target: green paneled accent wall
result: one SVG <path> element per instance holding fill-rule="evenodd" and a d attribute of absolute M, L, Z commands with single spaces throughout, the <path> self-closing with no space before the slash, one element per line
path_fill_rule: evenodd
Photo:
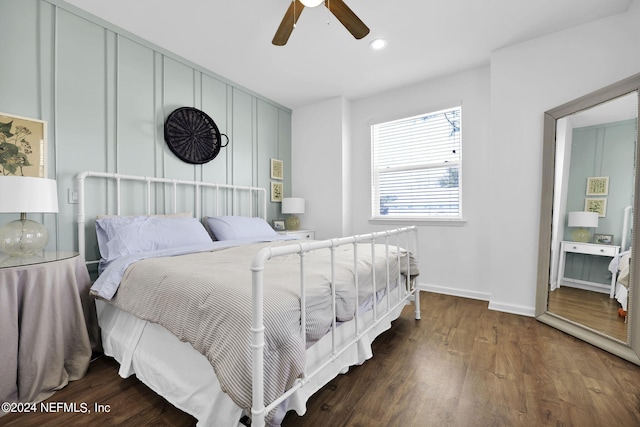
<path fill-rule="evenodd" d="M 568 187 L 567 212 L 584 210 L 585 198 L 590 197 L 607 199 L 606 217 L 599 217 L 597 233 L 614 234 L 614 243 L 619 245 L 621 241 L 621 234 L 623 226 L 623 213 L 625 207 L 632 205 L 633 196 L 636 120 L 627 120 L 598 126 L 592 126 L 574 129 L 571 148 L 571 161 Z M 609 193 L 605 196 L 586 196 L 586 187 L 588 177 L 609 176 Z M 566 227 L 565 232 L 565 239 L 570 241 L 570 236 L 573 229 Z"/>
<path fill-rule="evenodd" d="M 613 234 L 615 246 L 621 244 L 624 214 L 625 207 L 633 205 L 634 164 L 636 141 L 636 119 L 573 129 L 570 172 L 568 185 L 567 212 L 584 210 L 586 197 L 603 198 L 607 200 L 606 216 L 599 218 L 596 233 Z M 611 258 L 579 254 L 567 254 L 565 273 L 566 277 L 606 284 L 610 283 L 611 273 L 607 270 Z M 587 177 L 609 176 L 609 193 L 605 196 L 586 196 Z M 570 240 L 574 228 L 565 227 L 564 240 Z"/>
<path fill-rule="evenodd" d="M 90 170 L 191 180 L 262 186 L 270 190 L 270 157 L 285 160 L 285 195 L 291 195 L 291 111 L 216 74 L 58 0 L 0 0 L 0 32 L 5 60 L 0 63 L 0 112 L 44 120 L 48 122 L 48 177 L 58 180 L 59 214 L 29 215 L 47 226 L 50 233 L 49 250 L 76 250 L 76 205 L 68 202 L 68 191 L 76 189 L 75 175 L 84 170 Z M 213 118 L 221 133 L 227 134 L 232 142 L 213 160 L 205 165 L 193 165 L 182 162 L 169 150 L 164 141 L 163 125 L 166 118 L 175 108 L 192 106 L 203 110 Z M 102 207 L 105 213 L 112 213 L 104 194 L 114 189 L 96 186 L 88 193 L 88 203 Z M 280 204 L 268 202 L 268 219 L 280 217 Z M 18 215 L 0 214 L 0 224 L 16 219 Z M 153 199 L 159 207 L 166 203 L 164 194 L 156 194 Z M 143 201 L 131 200 L 137 206 L 143 207 Z"/>

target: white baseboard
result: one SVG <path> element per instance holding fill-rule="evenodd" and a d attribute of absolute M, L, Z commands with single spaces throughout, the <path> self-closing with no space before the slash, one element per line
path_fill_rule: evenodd
<path fill-rule="evenodd" d="M 420 283 L 419 282 L 418 286 L 420 290 L 436 293 L 467 298 L 485 301 L 490 301 L 490 294 L 482 292 L 471 291 L 462 289 L 458 289 Z"/>
<path fill-rule="evenodd" d="M 488 308 L 492 310 L 531 317 L 535 317 L 535 307 L 528 307 L 491 301 L 491 293 L 473 291 L 439 286 L 422 283 L 418 283 L 418 288 L 425 291 L 442 294 L 466 298 L 480 300 L 489 302 Z"/>
<path fill-rule="evenodd" d="M 511 304 L 506 304 L 493 301 L 489 301 L 489 309 L 492 310 L 498 311 L 530 317 L 535 317 L 535 307 L 530 307 L 522 306 Z"/>

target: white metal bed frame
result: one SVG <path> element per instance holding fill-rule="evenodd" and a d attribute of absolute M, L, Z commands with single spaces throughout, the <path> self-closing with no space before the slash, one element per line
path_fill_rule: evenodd
<path fill-rule="evenodd" d="M 414 302 L 416 319 L 420 319 L 419 289 L 415 285 L 415 281 L 403 278 L 398 270 L 398 277 L 390 277 L 389 255 L 390 239 L 394 236 L 396 241 L 393 246 L 400 246 L 400 237 L 406 237 L 405 249 L 412 251 L 417 264 L 418 255 L 417 229 L 414 225 L 392 230 L 320 241 L 301 241 L 287 245 L 262 248 L 255 256 L 250 267 L 252 272 L 252 285 L 253 311 L 251 330 L 251 344 L 253 357 L 252 376 L 252 426 L 261 427 L 265 425 L 265 417 L 271 411 L 308 383 L 310 379 L 337 360 L 342 353 L 358 343 L 360 339 L 401 306 Z M 300 262 L 301 315 L 301 330 L 306 330 L 306 322 L 304 256 L 311 251 L 329 249 L 331 256 L 331 269 L 330 276 L 333 283 L 335 248 L 345 245 L 353 245 L 354 253 L 354 268 L 358 263 L 358 243 L 370 243 L 371 255 L 375 259 L 376 244 L 383 239 L 386 256 L 386 295 L 390 295 L 392 291 L 397 292 L 397 301 L 391 306 L 390 298 L 386 298 L 386 303 L 380 308 L 377 298 L 373 298 L 373 322 L 365 327 L 358 324 L 358 312 L 354 318 L 355 329 L 352 338 L 338 348 L 335 337 L 336 329 L 336 290 L 332 287 L 333 310 L 332 345 L 331 357 L 311 372 L 304 371 L 303 377 L 298 379 L 290 389 L 268 405 L 264 405 L 264 366 L 263 271 L 268 261 L 279 256 L 298 254 Z M 77 219 L 79 252 L 84 258 L 86 253 L 86 240 L 85 181 L 89 178 L 98 178 L 115 181 L 115 205 L 116 216 L 121 214 L 121 181 L 146 181 L 145 193 L 146 199 L 146 216 L 158 212 L 151 204 L 152 183 L 169 184 L 173 187 L 172 207 L 173 213 L 177 212 L 178 186 L 194 187 L 194 217 L 199 218 L 203 215 L 201 189 L 215 189 L 215 215 L 219 215 L 218 208 L 218 200 L 222 197 L 219 191 L 230 192 L 232 213 L 237 210 L 237 192 L 249 192 L 249 210 L 266 219 L 266 190 L 258 187 L 242 186 L 108 173 L 84 171 L 77 175 L 78 195 L 78 212 Z M 373 290 L 375 296 L 376 270 L 372 266 Z M 355 277 L 356 296 L 359 289 L 358 273 Z M 258 200 L 255 207 L 253 200 L 254 193 Z M 400 254 L 398 250 L 397 261 L 400 264 Z M 88 260 L 87 263 L 95 263 L 99 261 Z M 395 282 L 395 287 L 391 288 L 391 282 Z M 412 275 L 409 269 L 408 277 Z"/>

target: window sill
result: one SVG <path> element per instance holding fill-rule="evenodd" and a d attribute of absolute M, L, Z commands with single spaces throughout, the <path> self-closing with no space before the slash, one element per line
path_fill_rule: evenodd
<path fill-rule="evenodd" d="M 369 218 L 369 223 L 376 224 L 413 224 L 429 226 L 465 226 L 467 221 L 463 218 L 441 218 L 443 219 L 435 218 Z"/>

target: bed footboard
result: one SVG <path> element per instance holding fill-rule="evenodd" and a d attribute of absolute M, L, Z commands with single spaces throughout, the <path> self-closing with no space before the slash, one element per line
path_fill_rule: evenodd
<path fill-rule="evenodd" d="M 253 373 L 252 386 L 252 426 L 261 427 L 265 425 L 266 415 L 304 386 L 310 379 L 337 360 L 342 353 L 357 345 L 362 336 L 368 333 L 400 307 L 413 301 L 415 305 L 415 318 L 420 319 L 419 291 L 415 285 L 415 277 L 418 272 L 412 273 L 409 258 L 411 253 L 417 266 L 418 252 L 417 227 L 411 226 L 386 231 L 321 241 L 303 241 L 283 246 L 266 247 L 259 251 L 254 258 L 251 266 L 253 307 L 251 331 L 252 365 Z M 386 303 L 380 305 L 377 298 L 373 297 L 372 316 L 374 321 L 365 325 L 358 324 L 359 308 L 356 312 L 354 334 L 339 346 L 335 337 L 336 331 L 336 300 L 335 289 L 332 289 L 333 308 L 332 343 L 331 356 L 311 372 L 304 371 L 303 378 L 299 378 L 289 390 L 268 405 L 264 405 L 264 336 L 265 332 L 263 299 L 264 269 L 269 260 L 285 255 L 298 254 L 300 263 L 301 327 L 305 331 L 305 285 L 304 258 L 309 252 L 324 249 L 331 250 L 331 270 L 330 275 L 332 284 L 335 272 L 334 257 L 335 248 L 345 245 L 353 245 L 353 257 L 355 276 L 355 291 L 357 296 L 359 285 L 359 276 L 357 266 L 359 261 L 358 248 L 362 248 L 362 243 L 370 243 L 372 259 L 375 259 L 375 251 L 380 249 L 380 245 L 384 245 L 386 264 Z M 389 250 L 391 246 L 404 248 L 407 252 L 407 273 L 402 275 L 399 268 L 395 277 L 391 277 L 389 265 Z M 372 294 L 376 296 L 376 269 L 372 262 L 371 272 L 372 276 Z M 390 295 L 393 291 L 398 296 L 392 306 Z M 400 265 L 400 253 L 398 249 L 396 262 Z"/>

